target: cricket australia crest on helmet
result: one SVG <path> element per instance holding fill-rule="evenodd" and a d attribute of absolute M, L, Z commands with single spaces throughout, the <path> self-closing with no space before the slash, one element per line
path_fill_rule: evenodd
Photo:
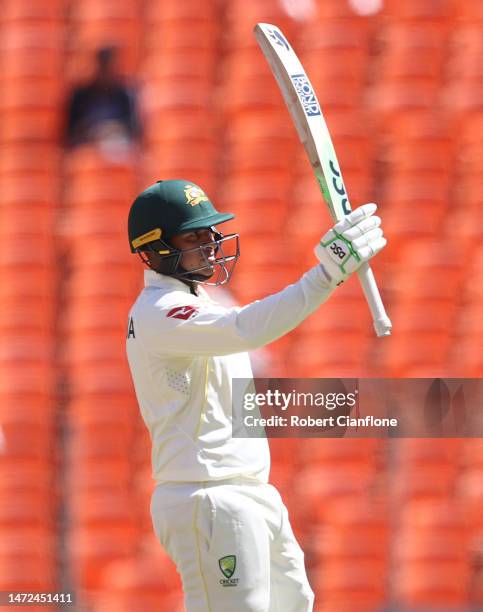
<path fill-rule="evenodd" d="M 209 201 L 208 197 L 202 190 L 202 189 L 195 185 L 189 184 L 185 186 L 184 191 L 187 201 L 191 206 L 195 206 L 201 203 L 201 202 L 205 202 Z"/>

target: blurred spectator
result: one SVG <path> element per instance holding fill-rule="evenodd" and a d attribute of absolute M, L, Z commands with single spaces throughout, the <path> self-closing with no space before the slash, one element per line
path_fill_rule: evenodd
<path fill-rule="evenodd" d="M 113 47 L 103 47 L 97 52 L 96 59 L 97 66 L 96 71 L 91 81 L 74 89 L 68 103 L 66 144 L 71 147 L 87 143 L 97 143 L 104 146 L 110 150 L 126 150 L 132 142 L 139 140 L 141 133 L 137 104 L 137 98 L 135 90 L 125 85 L 117 71 L 117 50 Z"/>

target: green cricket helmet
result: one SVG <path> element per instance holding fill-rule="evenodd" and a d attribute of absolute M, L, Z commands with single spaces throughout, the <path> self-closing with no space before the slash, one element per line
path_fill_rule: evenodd
<path fill-rule="evenodd" d="M 128 219 L 128 233 L 131 252 L 139 254 L 144 263 L 158 272 L 185 280 L 217 285 L 226 283 L 229 279 L 239 255 L 238 234 L 223 236 L 215 227 L 235 217 L 232 213 L 221 213 L 217 211 L 204 191 L 197 185 L 188 180 L 175 180 L 159 181 L 147 188 L 136 198 L 131 207 Z M 189 251 L 199 250 L 204 257 L 204 265 L 194 270 L 183 270 L 181 259 L 183 254 L 189 250 L 177 250 L 169 243 L 172 236 L 202 229 L 212 229 L 215 240 Z M 207 282 L 206 270 L 218 272 L 214 282 Z M 209 262 L 206 253 L 209 248 L 214 249 L 216 256 L 215 262 Z M 157 253 L 155 267 L 149 253 Z"/>

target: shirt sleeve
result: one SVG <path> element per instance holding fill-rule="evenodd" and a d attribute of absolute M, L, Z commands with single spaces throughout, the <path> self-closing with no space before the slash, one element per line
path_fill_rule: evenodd
<path fill-rule="evenodd" d="M 313 268 L 303 275 L 300 280 L 279 292 L 242 307 L 226 308 L 183 293 L 172 294 L 168 294 L 169 299 L 162 298 L 154 303 L 146 304 L 134 315 L 135 325 L 139 330 L 142 343 L 154 352 L 164 356 L 171 355 L 184 356 L 208 356 L 232 354 L 255 349 L 270 343 L 293 329 L 326 300 L 335 288 L 325 275 L 323 269 L 320 265 Z"/>

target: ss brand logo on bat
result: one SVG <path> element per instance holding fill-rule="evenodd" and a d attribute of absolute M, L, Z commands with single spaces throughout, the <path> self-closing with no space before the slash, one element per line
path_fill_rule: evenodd
<path fill-rule="evenodd" d="M 330 168 L 333 175 L 332 182 L 334 188 L 339 195 L 344 196 L 346 195 L 345 187 L 342 181 L 340 173 L 335 166 L 333 161 L 330 159 L 329 164 Z M 349 214 L 352 210 L 347 206 L 348 202 L 348 197 L 343 197 L 341 204 L 345 214 Z M 340 186 L 337 183 L 337 179 L 341 179 Z"/>

